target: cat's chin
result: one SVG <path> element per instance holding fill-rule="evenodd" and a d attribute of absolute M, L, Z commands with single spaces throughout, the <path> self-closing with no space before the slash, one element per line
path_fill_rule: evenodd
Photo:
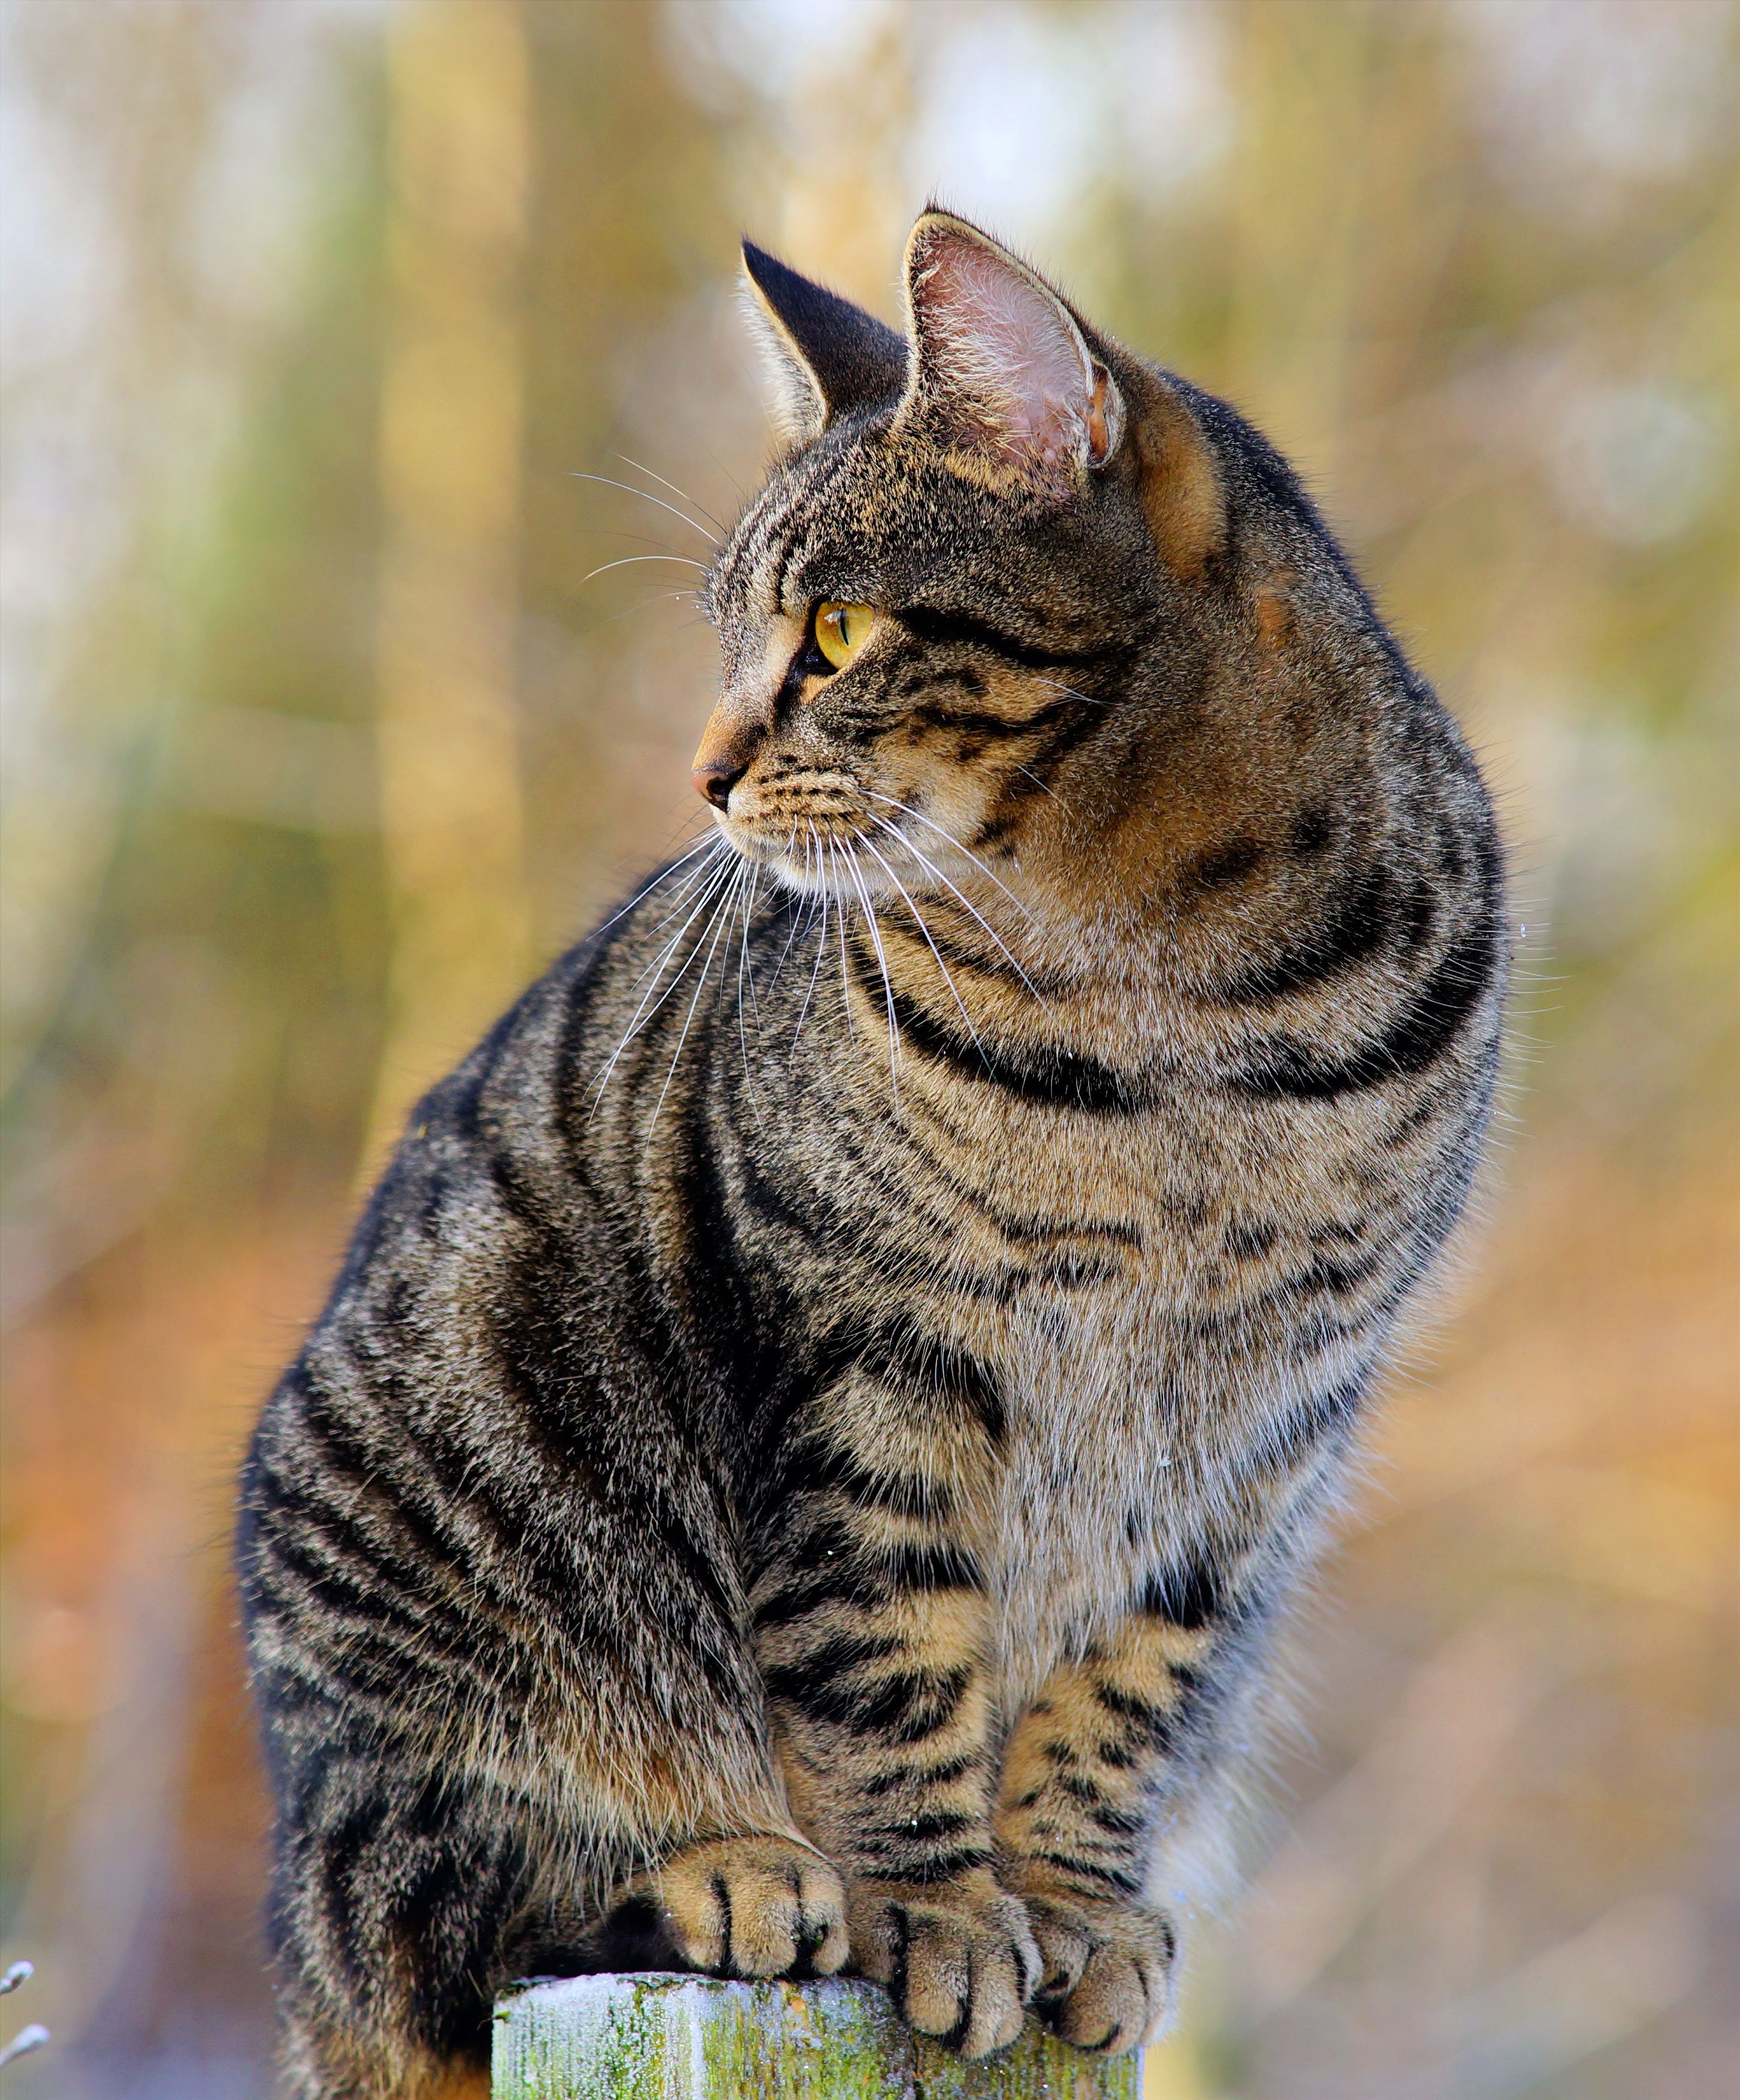
<path fill-rule="evenodd" d="M 782 887 L 807 899 L 831 898 L 836 901 L 852 901 L 861 894 L 843 867 L 812 861 L 808 867 L 777 846 L 751 856 L 768 868 Z M 879 871 L 861 871 L 865 886 L 874 898 L 888 893 L 888 885 Z M 872 872 L 879 879 L 872 883 L 869 878 Z"/>
<path fill-rule="evenodd" d="M 886 867 L 861 851 L 854 854 L 844 843 L 813 845 L 808 856 L 792 849 L 789 837 L 766 840 L 723 818 L 716 820 L 718 831 L 741 858 L 770 874 L 780 886 L 805 898 L 830 898 L 839 901 L 898 896 L 894 882 Z"/>
<path fill-rule="evenodd" d="M 791 866 L 782 840 L 764 838 L 722 814 L 714 818 L 716 832 L 741 859 L 784 877 Z"/>

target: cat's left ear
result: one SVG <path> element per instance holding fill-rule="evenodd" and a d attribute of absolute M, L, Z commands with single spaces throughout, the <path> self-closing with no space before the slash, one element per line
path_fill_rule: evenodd
<path fill-rule="evenodd" d="M 1093 352 L 1069 307 L 1035 272 L 978 229 L 949 213 L 932 209 L 919 217 L 909 241 L 905 273 L 914 344 L 907 387 L 897 424 L 927 428 L 952 449 L 973 457 L 998 476 L 1013 474 L 1058 497 L 1065 497 L 1115 455 L 1123 433 L 1125 411 L 1117 382 Z"/>
<path fill-rule="evenodd" d="M 764 351 L 770 411 L 781 437 L 795 446 L 813 442 L 834 418 L 849 408 L 896 396 L 904 382 L 907 367 L 906 346 L 899 334 L 861 308 L 797 272 L 746 239 L 742 243 L 746 313 Z"/>

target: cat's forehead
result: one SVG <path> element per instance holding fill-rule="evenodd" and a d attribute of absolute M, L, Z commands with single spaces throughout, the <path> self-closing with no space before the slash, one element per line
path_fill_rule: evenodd
<path fill-rule="evenodd" d="M 861 445 L 822 444 L 777 464 L 724 545 L 713 573 L 711 593 L 716 613 L 769 616 L 790 608 L 792 581 L 826 550 L 873 556 L 881 536 L 879 522 L 887 515 L 895 493 L 888 465 L 872 459 Z"/>
<path fill-rule="evenodd" d="M 979 492 L 906 453 L 874 426 L 866 430 L 830 432 L 818 445 L 777 464 L 725 543 L 713 570 L 709 592 L 715 617 L 723 624 L 800 611 L 816 595 L 882 597 L 891 589 L 910 588 L 923 575 L 985 547 L 998 535 Z"/>

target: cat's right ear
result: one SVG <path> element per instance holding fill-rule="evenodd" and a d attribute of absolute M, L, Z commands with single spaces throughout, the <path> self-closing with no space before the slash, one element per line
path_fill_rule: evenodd
<path fill-rule="evenodd" d="M 858 307 L 795 271 L 746 239 L 742 243 L 746 315 L 763 348 L 771 416 L 782 439 L 793 447 L 810 443 L 840 413 L 854 406 L 892 398 L 905 385 L 907 366 L 906 344 L 897 333 Z"/>

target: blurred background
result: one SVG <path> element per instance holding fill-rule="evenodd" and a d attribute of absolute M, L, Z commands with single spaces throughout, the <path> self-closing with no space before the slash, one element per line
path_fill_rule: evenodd
<path fill-rule="evenodd" d="M 7 2003 L 55 2041 L 7 2074 L 17 2100 L 262 2100 L 273 2089 L 258 1926 L 263 1807 L 242 1688 L 226 1539 L 231 1479 L 253 1410 L 333 1267 L 367 1173 L 412 1096 L 689 820 L 688 765 L 715 676 L 713 647 L 681 593 L 766 456 L 749 350 L 733 312 L 740 230 L 892 316 L 910 215 L 931 191 L 1024 246 L 1141 351 L 1231 397 L 1300 465 L 1411 648 L 1471 731 L 1501 798 L 1513 853 L 1518 979 L 1509 1116 L 1447 1315 L 1423 1336 L 1379 1427 L 1345 1544 L 1295 1644 L 1298 1737 L 1284 1748 L 1248 1896 L 1219 1924 L 1204 1923 L 1182 2034 L 1152 2054 L 1148 2100 L 1715 2100 L 1737 2089 L 1736 446 L 1740 446 L 1740 11 L 1724 0 L 12 0 L 0 12 L 0 239 L 3 239 L 5 1372 L 3 1955 L 39 1965 Z"/>

